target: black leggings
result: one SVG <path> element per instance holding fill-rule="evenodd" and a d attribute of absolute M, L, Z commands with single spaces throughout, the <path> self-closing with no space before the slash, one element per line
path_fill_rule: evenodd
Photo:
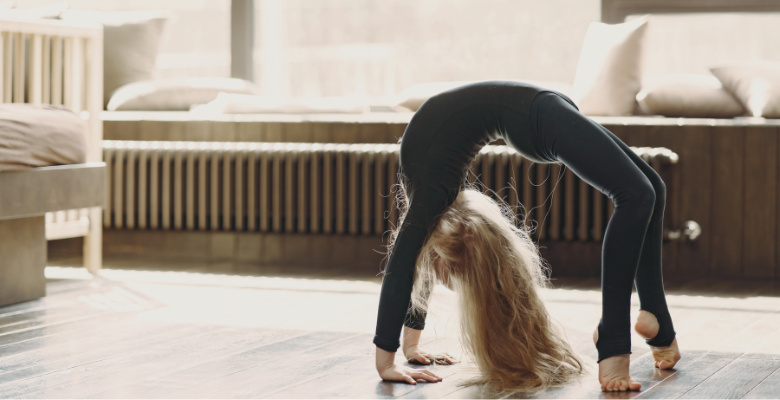
<path fill-rule="evenodd" d="M 663 289 L 661 256 L 662 248 L 662 227 L 666 193 L 664 183 L 657 173 L 625 144 L 607 129 L 580 114 L 575 108 L 558 95 L 548 92 L 536 96 L 530 113 L 535 129 L 537 150 L 567 166 L 580 178 L 612 199 L 616 207 L 604 234 L 602 253 L 602 317 L 598 328 L 599 338 L 597 345 L 600 360 L 614 355 L 630 353 L 630 299 L 634 280 L 642 309 L 654 314 L 660 325 L 659 334 L 646 342 L 653 346 L 669 346 L 675 336 Z"/>

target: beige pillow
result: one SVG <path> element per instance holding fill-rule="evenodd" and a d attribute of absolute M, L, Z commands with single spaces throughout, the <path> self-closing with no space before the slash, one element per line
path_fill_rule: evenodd
<path fill-rule="evenodd" d="M 635 107 L 635 98 L 641 87 L 643 54 L 647 22 L 646 18 L 639 18 L 625 23 L 612 25 L 595 22 L 590 24 L 582 47 L 574 81 L 572 96 L 582 113 L 589 115 L 606 115 L 610 116 L 631 115 Z"/>
<path fill-rule="evenodd" d="M 180 79 L 165 79 L 134 82 L 121 87 L 114 92 L 107 106 L 107 110 L 149 110 L 153 111 L 174 110 L 188 110 L 193 106 L 210 102 L 217 98 L 219 92 L 246 94 L 255 94 L 259 90 L 254 83 L 245 80 L 233 78 L 182 78 Z"/>
<path fill-rule="evenodd" d="M 670 74 L 652 77 L 644 80 L 642 88 L 636 97 L 639 108 L 642 114 L 659 115 L 670 117 L 715 118 L 730 118 L 744 114 L 744 108 L 729 92 L 725 90 L 718 79 L 713 76 L 697 74 Z"/>
<path fill-rule="evenodd" d="M 780 62 L 760 61 L 727 64 L 711 68 L 711 72 L 718 78 L 725 88 L 737 98 L 753 117 L 780 118 Z"/>
<path fill-rule="evenodd" d="M 433 82 L 417 84 L 410 87 L 404 90 L 396 96 L 395 106 L 413 111 L 417 111 L 424 102 L 431 97 L 438 94 L 451 89 L 468 84 L 478 82 L 476 81 L 450 81 L 446 82 Z M 565 83 L 557 82 L 511 79 L 510 81 L 526 83 L 559 92 L 568 96 L 570 96 L 572 86 Z"/>
<path fill-rule="evenodd" d="M 19 103 L 17 104 L 0 104 L 0 172 L 19 170 L 51 165 L 82 163 L 86 162 L 86 122 L 76 114 L 66 109 L 53 106 L 38 106 L 29 104 Z"/>
<path fill-rule="evenodd" d="M 103 53 L 104 65 L 104 76 L 103 99 L 105 106 L 116 89 L 129 83 L 153 79 L 155 72 L 155 67 L 161 40 L 170 14 L 166 11 L 139 11 L 117 12 L 85 11 L 68 10 L 62 14 L 62 19 L 67 20 L 98 22 L 104 25 L 104 49 Z"/>

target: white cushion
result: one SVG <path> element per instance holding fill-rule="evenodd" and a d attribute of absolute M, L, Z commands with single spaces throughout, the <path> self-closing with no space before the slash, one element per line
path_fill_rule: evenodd
<path fill-rule="evenodd" d="M 106 106 L 114 91 L 120 87 L 133 82 L 149 80 L 154 77 L 156 69 L 156 61 L 165 27 L 170 15 L 167 11 L 139 11 L 117 12 L 83 11 L 68 10 L 62 14 L 62 19 L 66 20 L 83 21 L 102 23 L 104 27 L 103 47 L 104 71 L 103 99 Z"/>
<path fill-rule="evenodd" d="M 265 96 L 225 93 L 220 93 L 215 100 L 202 106 L 194 107 L 191 112 L 207 114 L 235 114 L 258 113 L 362 113 L 369 112 L 370 108 L 367 96 L 353 95 L 330 97 L 306 98 L 292 98 L 276 96 Z"/>
<path fill-rule="evenodd" d="M 179 79 L 165 79 L 134 82 L 121 87 L 114 92 L 108 104 L 107 109 L 112 111 L 135 110 L 166 111 L 188 110 L 195 105 L 204 104 L 215 100 L 220 92 L 246 94 L 252 94 L 257 93 L 258 89 L 253 83 L 245 80 L 233 78 L 183 78 Z"/>
<path fill-rule="evenodd" d="M 641 87 L 644 42 L 647 23 L 646 18 L 639 18 L 625 23 L 612 25 L 595 22 L 589 25 L 581 51 L 573 86 L 572 97 L 582 113 L 589 115 L 605 115 L 610 116 L 631 115 L 635 107 L 635 98 Z"/>
<path fill-rule="evenodd" d="M 753 117 L 780 118 L 780 62 L 760 61 L 746 62 L 748 61 L 718 66 L 711 68 L 711 72 L 718 78 L 725 88 L 737 98 Z"/>
<path fill-rule="evenodd" d="M 52 106 L 38 106 L 29 104 L 19 103 L 17 104 L 0 104 L 0 171 L 11 171 L 51 165 L 82 163 L 86 162 L 86 122 L 76 114 L 66 109 Z"/>
<path fill-rule="evenodd" d="M 644 79 L 641 91 L 637 94 L 636 99 L 642 114 L 659 115 L 670 117 L 729 118 L 744 114 L 744 108 L 729 92 L 725 90 L 718 79 L 711 75 L 691 74 L 667 74 Z"/>
<path fill-rule="evenodd" d="M 478 82 L 476 81 L 447 81 L 445 82 L 432 82 L 416 84 L 405 89 L 396 96 L 395 106 L 412 111 L 417 111 L 423 103 L 431 97 L 448 90 L 453 89 L 468 84 Z M 570 96 L 572 90 L 571 86 L 565 83 L 557 82 L 513 79 L 509 81 L 521 82 L 548 89 Z"/>

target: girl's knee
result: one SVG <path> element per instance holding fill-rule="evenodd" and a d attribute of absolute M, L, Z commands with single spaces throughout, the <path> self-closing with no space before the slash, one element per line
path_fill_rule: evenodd
<path fill-rule="evenodd" d="M 617 207 L 623 207 L 630 208 L 634 214 L 641 215 L 647 214 L 648 216 L 652 214 L 656 206 L 657 194 L 653 185 L 647 180 L 641 180 L 623 190 L 613 199 Z"/>

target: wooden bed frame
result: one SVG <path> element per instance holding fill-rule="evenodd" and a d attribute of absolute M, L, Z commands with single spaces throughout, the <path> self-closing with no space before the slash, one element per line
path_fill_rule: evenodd
<path fill-rule="evenodd" d="M 28 21 L 2 19 L 0 23 L 0 98 L 4 102 L 61 105 L 87 118 L 87 163 L 37 168 L 24 171 L 0 173 L 0 302 L 0 306 L 42 297 L 45 293 L 46 240 L 84 236 L 84 264 L 90 272 L 97 273 L 102 263 L 102 231 L 100 207 L 104 205 L 105 166 L 102 162 L 102 125 L 99 115 L 102 105 L 102 26 L 44 20 Z"/>

